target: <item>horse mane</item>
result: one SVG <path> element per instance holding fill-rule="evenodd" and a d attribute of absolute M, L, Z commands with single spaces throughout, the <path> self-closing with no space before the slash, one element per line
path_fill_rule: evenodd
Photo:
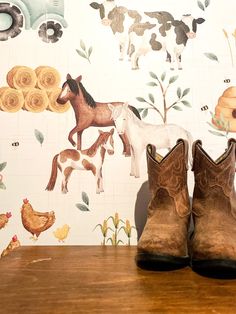
<path fill-rule="evenodd" d="M 92 96 L 88 93 L 81 82 L 79 82 L 79 86 L 84 97 L 87 103 L 90 107 L 94 108 L 96 107 L 96 103 Z"/>
<path fill-rule="evenodd" d="M 143 126 L 145 122 L 138 118 L 135 113 L 131 110 L 127 108 L 128 109 L 125 109 L 127 113 L 127 116 L 134 121 L 137 125 L 142 126 Z"/>
<path fill-rule="evenodd" d="M 63 88 L 66 83 L 69 85 L 69 86 L 71 90 L 75 95 L 79 95 L 79 91 L 81 90 L 82 94 L 85 99 L 86 103 L 91 107 L 94 108 L 96 107 L 96 103 L 92 96 L 88 93 L 81 82 L 77 83 L 76 80 L 72 79 L 68 79 L 63 85 Z"/>
<path fill-rule="evenodd" d="M 107 136 L 103 136 L 106 134 L 103 133 L 99 135 L 97 139 L 92 145 L 92 146 L 87 149 L 82 150 L 81 152 L 89 156 L 89 157 L 93 157 L 96 153 L 100 145 L 104 143 Z"/>

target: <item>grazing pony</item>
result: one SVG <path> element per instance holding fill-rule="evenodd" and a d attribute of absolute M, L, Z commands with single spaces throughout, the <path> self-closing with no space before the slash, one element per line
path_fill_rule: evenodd
<path fill-rule="evenodd" d="M 81 148 L 81 139 L 83 131 L 87 128 L 91 126 L 99 127 L 114 126 L 114 122 L 110 116 L 110 110 L 107 103 L 96 102 L 89 93 L 85 89 L 81 82 L 83 76 L 80 76 L 74 80 L 71 77 L 68 73 L 67 78 L 62 87 L 62 90 L 60 94 L 57 99 L 58 104 L 64 104 L 69 100 L 75 112 L 76 125 L 69 133 L 68 139 L 73 146 L 76 146 L 76 144 L 73 139 L 73 135 L 77 132 L 77 148 L 79 151 Z M 130 146 L 127 139 L 126 135 L 123 134 L 120 136 L 123 143 L 124 148 L 123 152 L 126 156 L 130 156 Z M 136 108 L 129 106 L 129 110 L 130 108 L 140 119 L 140 116 Z M 111 102 L 112 105 L 115 106 L 123 104 L 122 102 Z"/>
<path fill-rule="evenodd" d="M 50 191 L 54 189 L 57 177 L 57 169 L 59 168 L 63 176 L 61 189 L 63 194 L 68 192 L 67 186 L 69 178 L 73 170 L 87 170 L 91 171 L 96 178 L 96 193 L 104 192 L 103 187 L 102 167 L 105 157 L 106 151 L 110 155 L 114 154 L 114 143 L 113 139 L 114 129 L 111 129 L 110 132 L 104 132 L 99 129 L 99 135 L 96 141 L 90 148 L 82 150 L 68 149 L 62 151 L 58 154 L 54 156 L 52 163 L 52 167 L 50 179 L 48 184 L 46 190 Z"/>
<path fill-rule="evenodd" d="M 138 178 L 140 175 L 140 171 L 139 169 L 141 156 L 143 152 L 148 144 L 153 144 L 158 149 L 169 149 L 173 148 L 179 138 L 187 140 L 191 149 L 192 142 L 192 137 L 190 133 L 181 127 L 177 125 L 173 124 L 157 125 L 146 123 L 136 118 L 136 116 L 129 110 L 127 104 L 117 106 L 109 105 L 111 112 L 111 117 L 114 121 L 117 130 L 119 134 L 126 133 L 131 146 L 131 170 L 130 175 Z M 191 150 L 189 149 L 189 160 L 190 164 L 192 163 Z"/>

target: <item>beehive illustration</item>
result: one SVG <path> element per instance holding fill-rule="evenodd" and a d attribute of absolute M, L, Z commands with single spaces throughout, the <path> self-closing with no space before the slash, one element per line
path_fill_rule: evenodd
<path fill-rule="evenodd" d="M 219 97 L 217 105 L 215 108 L 215 115 L 212 121 L 219 129 L 224 130 L 225 128 L 225 124 L 227 124 L 227 128 L 229 132 L 236 132 L 236 86 L 232 86 L 228 88 L 223 92 L 222 96 Z M 224 125 L 218 122 L 222 120 L 223 117 L 224 123 L 225 121 Z"/>

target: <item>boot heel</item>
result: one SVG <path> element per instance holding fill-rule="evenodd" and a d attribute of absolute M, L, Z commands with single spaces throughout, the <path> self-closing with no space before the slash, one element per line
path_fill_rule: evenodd
<path fill-rule="evenodd" d="M 201 275 L 207 277 L 222 279 L 235 279 L 236 277 L 236 261 L 233 261 L 221 259 L 214 259 L 212 260 L 192 260 L 191 262 L 191 266 L 192 270 Z"/>
<path fill-rule="evenodd" d="M 136 256 L 136 262 L 137 266 L 143 269 L 158 271 L 167 271 L 180 269 L 186 267 L 190 265 L 190 260 L 188 256 L 186 257 L 179 257 L 164 255 L 157 255 L 145 253 L 138 253 Z"/>

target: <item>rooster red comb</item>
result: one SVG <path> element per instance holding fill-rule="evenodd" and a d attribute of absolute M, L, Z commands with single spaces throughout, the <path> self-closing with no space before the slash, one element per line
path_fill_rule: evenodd
<path fill-rule="evenodd" d="M 12 216 L 11 212 L 7 212 L 6 215 L 7 218 L 13 217 Z"/>
<path fill-rule="evenodd" d="M 17 235 L 15 235 L 12 237 L 12 241 L 15 242 L 18 240 Z"/>
<path fill-rule="evenodd" d="M 29 202 L 29 201 L 26 197 L 24 200 L 23 198 L 23 203 L 26 204 L 30 203 Z"/>

